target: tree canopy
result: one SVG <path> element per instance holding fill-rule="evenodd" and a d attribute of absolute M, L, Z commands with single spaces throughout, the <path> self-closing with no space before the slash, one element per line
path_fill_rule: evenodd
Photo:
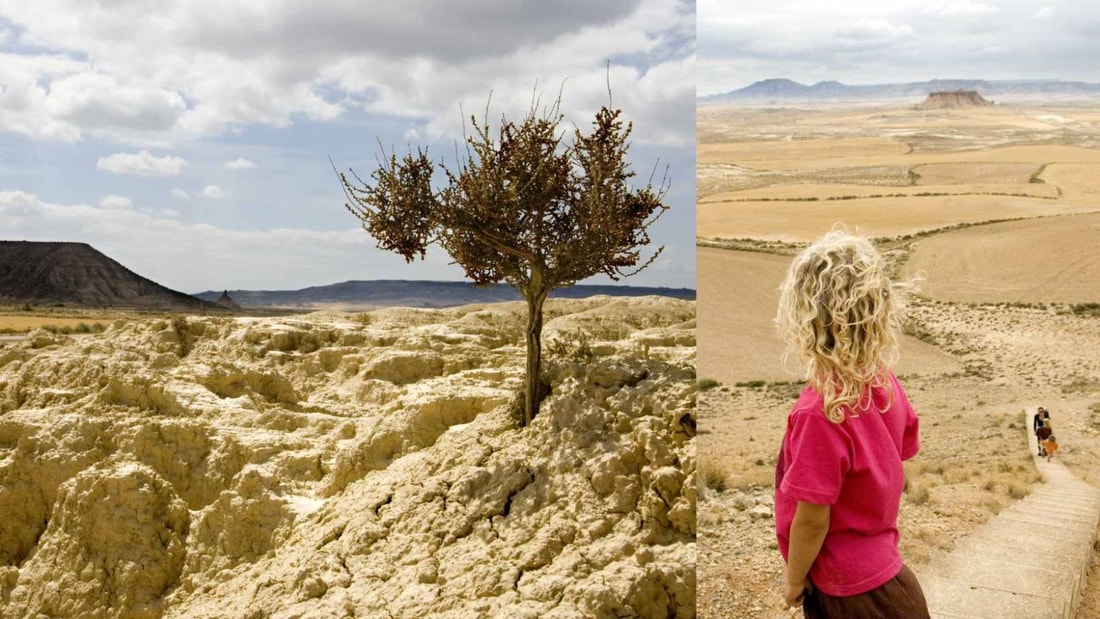
<path fill-rule="evenodd" d="M 514 285 L 528 302 L 526 423 L 535 416 L 541 398 L 539 381 L 543 303 L 550 291 L 601 273 L 614 280 L 633 275 L 650 265 L 664 249 L 660 247 L 643 259 L 642 248 L 652 243 L 647 229 L 669 209 L 663 202 L 668 185 L 666 176 L 654 187 L 652 178 L 643 186 L 632 188 L 630 182 L 635 176 L 627 160 L 632 125 L 621 120 L 621 110 L 604 107 L 597 113 L 588 134 L 575 127 L 567 144 L 558 104 L 540 114 L 533 108 L 518 124 L 502 118 L 495 137 L 488 122 L 471 117 L 472 134 L 465 138 L 465 153 L 453 167 L 432 160 L 421 147 L 399 159 L 394 152 L 382 160 L 368 183 L 354 174 L 339 176 L 349 201 L 346 206 L 383 249 L 401 254 L 408 262 L 425 256 L 428 245 L 439 244 L 477 285 L 504 282 Z M 437 170 L 442 173 L 442 183 L 433 183 Z"/>

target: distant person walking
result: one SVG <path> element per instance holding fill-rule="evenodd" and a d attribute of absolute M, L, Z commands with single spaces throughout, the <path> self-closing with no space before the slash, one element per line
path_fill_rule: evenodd
<path fill-rule="evenodd" d="M 799 354 L 808 369 L 809 383 L 790 412 L 776 468 L 775 513 L 779 549 L 786 563 L 783 597 L 788 606 L 801 606 L 806 618 L 929 618 L 926 602 L 916 577 L 904 564 L 898 549 L 897 515 L 904 481 L 902 462 L 919 451 L 918 420 L 898 380 L 888 368 L 897 352 L 899 291 L 887 278 L 885 261 L 868 240 L 834 229 L 795 257 L 781 286 L 777 325 L 790 350 Z"/>
<path fill-rule="evenodd" d="M 1059 447 L 1056 439 L 1052 434 L 1049 437 L 1043 440 L 1041 444 L 1043 452 L 1049 463 L 1057 451 Z"/>
<path fill-rule="evenodd" d="M 1039 407 L 1034 419 L 1035 431 L 1038 447 L 1038 455 L 1045 458 L 1048 454 L 1045 444 L 1046 440 L 1052 437 L 1053 432 L 1052 425 L 1049 413 L 1044 407 Z"/>

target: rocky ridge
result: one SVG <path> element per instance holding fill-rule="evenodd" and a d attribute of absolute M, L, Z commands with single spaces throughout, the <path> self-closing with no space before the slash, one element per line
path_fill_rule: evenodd
<path fill-rule="evenodd" d="M 695 602 L 695 444 L 694 303 L 655 297 L 628 300 L 600 297 L 578 301 L 550 300 L 546 317 L 547 373 L 552 392 L 529 428 L 516 423 L 523 368 L 523 305 L 515 303 L 432 310 L 389 309 L 362 314 L 321 313 L 291 318 L 184 317 L 115 324 L 102 335 L 73 339 L 38 331 L 18 343 L 0 346 L 0 534 L 0 605 L 4 616 L 201 617 L 507 616 L 512 617 L 693 617 Z"/>
<path fill-rule="evenodd" d="M 0 241 L 0 302 L 5 303 L 62 305 L 96 307 L 116 307 L 195 312 L 219 312 L 220 306 L 165 287 L 137 274 L 85 243 L 57 242 Z"/>

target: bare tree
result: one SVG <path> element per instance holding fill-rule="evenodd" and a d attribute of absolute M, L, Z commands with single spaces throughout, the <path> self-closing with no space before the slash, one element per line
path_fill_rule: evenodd
<path fill-rule="evenodd" d="M 398 252 L 410 263 L 417 255 L 423 260 L 428 244 L 439 244 L 477 285 L 506 282 L 516 287 L 528 305 L 526 384 L 524 406 L 524 424 L 534 419 L 544 394 L 540 380 L 541 338 L 544 302 L 551 290 L 602 273 L 614 280 L 635 274 L 654 262 L 663 246 L 643 261 L 640 248 L 650 243 L 647 229 L 669 208 L 661 202 L 668 189 L 667 175 L 654 187 L 652 179 L 643 187 L 632 189 L 628 181 L 635 176 L 626 160 L 632 124 L 620 120 L 621 110 L 604 107 L 595 116 L 590 134 L 574 128 L 572 141 L 566 145 L 559 103 L 539 114 L 534 105 L 519 125 L 503 118 L 495 140 L 488 122 L 471 117 L 472 135 L 467 136 L 465 154 L 454 169 L 442 163 L 435 164 L 421 147 L 399 160 L 393 152 L 371 176 L 373 182 L 366 182 L 351 172 L 354 183 L 344 174 L 339 175 L 349 201 L 346 205 L 382 249 Z M 438 190 L 433 184 L 433 173 L 438 166 L 446 180 Z"/>

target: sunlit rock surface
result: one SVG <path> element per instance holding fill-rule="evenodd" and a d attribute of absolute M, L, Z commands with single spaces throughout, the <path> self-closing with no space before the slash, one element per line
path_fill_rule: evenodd
<path fill-rule="evenodd" d="M 323 313 L 283 318 L 168 318 L 116 324 L 104 334 L 79 338 L 33 333 L 21 342 L 0 345 L 0 613 L 8 616 L 111 617 L 545 617 L 693 617 L 695 602 L 695 303 L 656 297 L 550 300 L 544 334 L 544 376 L 552 391 L 529 428 L 518 427 L 524 363 L 524 304 L 506 303 L 441 310 L 387 309 L 364 314 Z"/>

